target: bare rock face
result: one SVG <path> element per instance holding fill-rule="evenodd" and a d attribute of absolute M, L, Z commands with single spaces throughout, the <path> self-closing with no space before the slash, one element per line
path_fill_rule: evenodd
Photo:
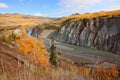
<path fill-rule="evenodd" d="M 59 33 L 59 38 L 58 40 L 68 43 L 76 45 L 83 46 L 105 50 L 119 54 L 120 54 L 120 16 L 116 17 L 108 18 L 104 17 L 98 18 L 94 19 L 96 18 L 90 20 L 88 19 L 73 21 L 69 21 L 65 22 L 62 28 Z"/>
<path fill-rule="evenodd" d="M 43 30 L 39 27 L 37 26 L 33 28 L 31 34 L 29 34 L 35 37 L 39 37 L 38 36 Z"/>

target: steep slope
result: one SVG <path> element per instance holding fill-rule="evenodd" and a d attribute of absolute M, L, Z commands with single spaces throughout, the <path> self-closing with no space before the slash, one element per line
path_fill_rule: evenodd
<path fill-rule="evenodd" d="M 25 55 L 21 55 L 15 47 L 11 45 L 11 48 L 10 45 L 0 41 L 0 80 L 50 80 L 48 79 L 53 80 L 63 80 L 61 79 L 67 80 L 69 76 L 73 75 L 72 76 L 69 80 L 84 80 L 84 78 L 79 72 L 77 68 L 72 62 L 72 61 L 62 56 L 59 56 L 59 58 L 61 61 L 62 66 L 58 68 L 47 66 L 41 69 L 41 66 L 40 66 L 33 64 L 33 65 L 29 63 L 28 57 L 25 57 Z"/>
<path fill-rule="evenodd" d="M 79 15 L 73 15 L 67 18 L 62 24 L 63 27 L 61 29 L 59 33 L 59 38 L 58 40 L 68 43 L 76 45 L 89 47 L 94 48 L 105 50 L 112 52 L 114 52 L 120 54 L 120 10 L 117 11 L 103 12 L 87 14 Z"/>

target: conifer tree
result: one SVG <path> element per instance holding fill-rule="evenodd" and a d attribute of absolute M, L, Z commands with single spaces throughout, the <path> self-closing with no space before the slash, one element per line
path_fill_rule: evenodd
<path fill-rule="evenodd" d="M 50 60 L 51 64 L 57 67 L 58 65 L 58 61 L 56 48 L 53 37 L 51 40 L 51 42 L 50 53 L 50 57 L 49 62 Z"/>

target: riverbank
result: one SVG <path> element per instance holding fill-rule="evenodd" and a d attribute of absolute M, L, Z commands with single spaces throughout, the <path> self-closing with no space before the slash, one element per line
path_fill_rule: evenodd
<path fill-rule="evenodd" d="M 81 64 L 88 67 L 95 67 L 95 65 L 97 65 L 102 68 L 104 67 L 105 68 L 111 68 L 113 64 L 115 64 L 119 66 L 120 65 L 119 61 L 120 63 L 120 56 L 106 51 L 99 50 L 86 47 L 77 46 L 73 45 L 60 42 L 56 41 L 55 40 L 55 44 L 56 46 L 58 51 L 61 51 L 63 56 L 68 58 L 74 62 L 79 66 L 81 66 Z M 45 44 L 48 49 L 49 49 L 50 45 L 50 39 L 43 39 L 45 40 Z"/>

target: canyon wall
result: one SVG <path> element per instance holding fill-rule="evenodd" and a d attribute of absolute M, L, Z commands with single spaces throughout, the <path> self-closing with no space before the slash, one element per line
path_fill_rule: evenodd
<path fill-rule="evenodd" d="M 120 16 L 116 16 L 118 17 L 113 17 L 109 18 L 103 17 L 90 19 L 74 20 L 65 20 L 67 21 L 63 22 L 63 25 L 60 31 L 59 30 L 59 35 L 57 40 L 68 43 L 80 46 L 84 46 L 88 47 L 93 48 L 104 50 L 112 52 L 119 54 L 120 54 Z"/>

